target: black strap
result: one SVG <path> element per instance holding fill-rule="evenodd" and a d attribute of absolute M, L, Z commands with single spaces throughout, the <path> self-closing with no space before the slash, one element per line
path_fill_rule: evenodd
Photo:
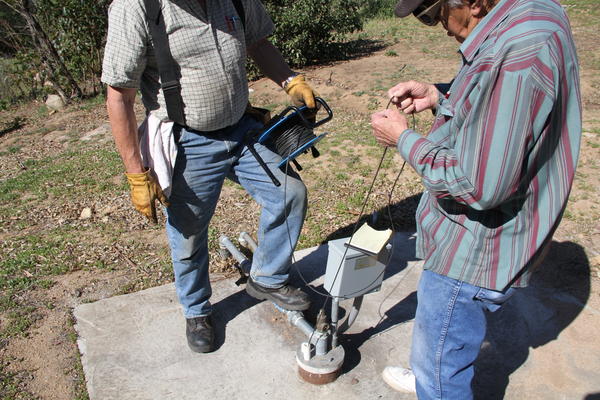
<path fill-rule="evenodd" d="M 243 7 L 242 0 L 232 0 L 233 4 L 240 19 L 245 31 L 245 11 Z"/>
<path fill-rule="evenodd" d="M 146 8 L 146 15 L 152 38 L 158 70 L 169 119 L 182 126 L 186 126 L 183 100 L 181 96 L 181 86 L 179 81 L 180 75 L 180 69 L 173 58 L 170 50 L 169 43 L 164 20 L 160 6 L 159 0 L 144 0 Z"/>
<path fill-rule="evenodd" d="M 181 96 L 181 86 L 179 81 L 180 75 L 180 69 L 173 58 L 170 50 L 169 43 L 164 20 L 160 6 L 159 0 L 144 0 L 146 8 L 146 16 L 153 42 L 158 70 L 169 119 L 182 126 L 186 126 L 183 100 Z M 233 4 L 245 30 L 245 12 L 242 4 L 242 0 L 232 0 Z"/>

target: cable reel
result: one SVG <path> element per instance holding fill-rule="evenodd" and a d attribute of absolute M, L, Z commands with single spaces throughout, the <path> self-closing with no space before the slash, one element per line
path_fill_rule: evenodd
<path fill-rule="evenodd" d="M 276 167 L 280 168 L 291 162 L 299 172 L 303 169 L 295 159 L 310 150 L 314 159 L 320 155 L 315 145 L 326 136 L 328 132 L 318 135 L 314 135 L 314 129 L 333 119 L 333 112 L 326 102 L 321 97 L 314 97 L 318 105 L 316 110 L 304 107 L 289 106 L 280 113 L 272 117 L 261 132 L 250 132 L 248 148 L 277 187 L 281 184 L 253 147 L 254 142 L 267 145 L 283 158 Z M 326 114 L 322 119 L 316 120 L 321 105 Z"/>

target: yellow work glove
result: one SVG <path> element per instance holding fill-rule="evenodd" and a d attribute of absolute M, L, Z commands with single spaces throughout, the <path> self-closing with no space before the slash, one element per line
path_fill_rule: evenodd
<path fill-rule="evenodd" d="M 151 169 L 143 173 L 125 173 L 131 190 L 131 200 L 136 210 L 156 224 L 158 222 L 157 217 L 155 203 L 156 200 L 160 201 L 164 206 L 169 206 L 169 203 L 158 183 L 155 177 L 151 174 Z"/>
<path fill-rule="evenodd" d="M 306 81 L 304 75 L 297 75 L 290 80 L 284 87 L 285 92 L 290 96 L 294 105 L 298 107 L 305 105 L 309 108 L 314 109 L 316 106 L 315 97 L 317 95 Z"/>

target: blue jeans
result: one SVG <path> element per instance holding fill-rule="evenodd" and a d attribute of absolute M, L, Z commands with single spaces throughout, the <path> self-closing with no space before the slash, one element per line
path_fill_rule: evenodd
<path fill-rule="evenodd" d="M 503 293 L 475 286 L 426 270 L 421 275 L 417 293 L 418 301 L 414 327 L 410 363 L 416 378 L 416 389 L 419 400 L 432 399 L 467 400 L 473 398 L 471 383 L 474 373 L 473 364 L 477 357 L 486 333 L 485 311 L 496 311 L 516 291 L 512 287 Z"/>
<path fill-rule="evenodd" d="M 253 256 L 250 276 L 262 286 L 274 288 L 284 285 L 288 279 L 292 253 L 300 234 L 306 211 L 306 188 L 298 176 L 290 170 L 286 179 L 284 172 L 276 166 L 282 158 L 264 146 L 256 143 L 255 148 L 282 184 L 277 188 L 246 147 L 246 135 L 249 130 L 260 129 L 261 125 L 252 118 L 245 115 L 237 124 L 214 132 L 206 133 L 181 129 L 170 198 L 170 205 L 167 209 L 167 234 L 170 245 L 175 277 L 175 287 L 186 318 L 209 315 L 212 310 L 209 299 L 212 293 L 209 278 L 208 227 L 226 177 L 242 185 L 245 189 L 262 207 L 257 236 L 259 246 Z"/>

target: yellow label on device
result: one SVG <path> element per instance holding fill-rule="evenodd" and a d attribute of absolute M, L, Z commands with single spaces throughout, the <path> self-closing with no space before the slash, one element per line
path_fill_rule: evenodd
<path fill-rule="evenodd" d="M 356 260 L 355 269 L 356 270 L 374 266 L 376 262 L 377 261 L 375 257 L 369 257 L 360 257 Z"/>

